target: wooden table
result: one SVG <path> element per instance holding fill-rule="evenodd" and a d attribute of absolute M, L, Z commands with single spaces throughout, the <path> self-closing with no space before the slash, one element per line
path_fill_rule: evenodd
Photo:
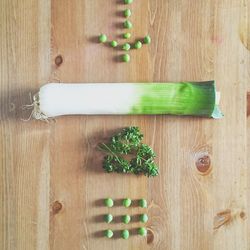
<path fill-rule="evenodd" d="M 133 39 L 141 38 L 148 33 L 152 36 L 152 44 L 137 51 L 131 51 L 131 62 L 126 64 L 117 61 L 122 52 L 97 43 L 96 38 L 99 33 L 106 33 L 110 39 L 117 39 L 123 33 L 121 12 L 125 7 L 119 0 L 0 0 L 0 9 L 0 174 L 1 178 L 0 227 L 0 249 L 7 250 L 51 249 L 62 250 L 86 249 L 91 250 L 121 250 L 126 249 L 145 250 L 149 249 L 170 250 L 241 250 L 250 249 L 249 204 L 249 188 L 246 181 L 250 179 L 250 172 L 247 168 L 247 90 L 250 90 L 250 57 L 249 0 L 135 0 L 132 5 Z M 56 122 L 45 123 L 37 121 L 22 122 L 20 118 L 26 118 L 30 114 L 21 110 L 21 106 L 30 102 L 29 93 L 35 93 L 44 82 L 147 82 L 191 80 L 195 81 L 215 79 L 222 95 L 221 104 L 225 117 L 220 120 L 163 116 L 90 116 L 57 118 Z M 145 135 L 145 141 L 157 151 L 161 175 L 155 178 L 138 177 L 104 173 L 101 167 L 102 156 L 96 149 L 96 144 L 111 135 L 113 131 L 129 125 L 139 126 Z M 136 199 L 144 197 L 150 202 L 147 211 L 150 218 L 148 223 L 149 235 L 145 238 L 133 235 L 126 241 L 117 236 L 110 240 L 102 237 L 102 231 L 108 226 L 101 221 L 101 216 L 108 211 L 118 216 L 125 213 L 137 214 L 143 211 L 136 207 L 126 209 L 119 206 L 109 209 L 102 206 L 102 199 L 108 196 L 114 198 L 116 202 L 125 197 Z M 116 231 L 125 228 L 133 229 L 132 235 L 140 223 L 134 222 L 126 227 L 118 222 L 109 226 Z"/>

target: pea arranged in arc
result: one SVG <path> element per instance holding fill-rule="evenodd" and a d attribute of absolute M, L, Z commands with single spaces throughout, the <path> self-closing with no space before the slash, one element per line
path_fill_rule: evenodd
<path fill-rule="evenodd" d="M 124 15 L 125 17 L 129 17 L 133 14 L 132 13 L 130 9 L 126 9 L 125 11 L 124 9 Z"/>
<path fill-rule="evenodd" d="M 130 56 L 128 54 L 124 54 L 123 56 L 122 54 L 122 61 L 125 62 L 129 62 L 130 60 Z"/>
<path fill-rule="evenodd" d="M 142 43 L 139 41 L 137 41 L 134 46 L 137 50 L 138 49 L 142 48 Z"/>
<path fill-rule="evenodd" d="M 147 214 L 141 214 L 140 217 L 140 221 L 144 223 L 146 223 L 148 221 L 148 217 Z"/>
<path fill-rule="evenodd" d="M 131 37 L 131 33 L 128 32 L 123 34 L 123 38 L 128 39 Z"/>
<path fill-rule="evenodd" d="M 115 47 L 114 48 L 118 46 L 118 42 L 114 40 L 110 42 L 111 47 Z"/>
<path fill-rule="evenodd" d="M 139 202 L 139 206 L 143 208 L 147 208 L 147 201 L 144 199 L 140 199 Z"/>
<path fill-rule="evenodd" d="M 134 1 L 132 0 L 124 0 L 124 3 L 126 4 L 130 4 Z"/>
<path fill-rule="evenodd" d="M 145 38 L 144 36 L 144 43 L 146 44 L 150 44 L 151 42 L 151 38 L 148 34 Z"/>
<path fill-rule="evenodd" d="M 113 236 L 113 231 L 109 229 L 107 229 L 107 231 L 106 229 L 104 233 L 105 237 L 110 238 L 114 237 Z"/>
<path fill-rule="evenodd" d="M 127 51 L 130 50 L 131 47 L 129 43 L 125 43 L 122 47 L 122 49 Z"/>
<path fill-rule="evenodd" d="M 105 34 L 101 34 L 99 37 L 99 42 L 101 43 L 105 43 L 107 40 L 107 36 Z"/>
<path fill-rule="evenodd" d="M 126 215 L 122 216 L 122 222 L 126 224 L 128 224 L 131 220 L 131 219 L 130 215 Z"/>
<path fill-rule="evenodd" d="M 132 23 L 128 20 L 127 19 L 124 23 L 124 27 L 128 29 L 131 29 L 133 27 Z"/>
<path fill-rule="evenodd" d="M 105 206 L 109 207 L 113 207 L 114 203 L 112 199 L 110 198 L 106 198 L 104 201 Z"/>
<path fill-rule="evenodd" d="M 123 206 L 128 207 L 130 206 L 132 202 L 131 199 L 127 198 L 123 200 Z"/>
<path fill-rule="evenodd" d="M 146 236 L 147 234 L 147 229 L 144 227 L 140 227 L 138 230 L 138 234 L 142 236 Z"/>
<path fill-rule="evenodd" d="M 129 235 L 129 231 L 125 229 L 126 230 L 122 230 L 121 235 L 122 238 L 124 239 L 128 239 L 130 234 Z"/>
<path fill-rule="evenodd" d="M 104 221 L 108 223 L 112 222 L 113 218 L 112 214 L 107 214 L 105 215 L 104 216 Z"/>

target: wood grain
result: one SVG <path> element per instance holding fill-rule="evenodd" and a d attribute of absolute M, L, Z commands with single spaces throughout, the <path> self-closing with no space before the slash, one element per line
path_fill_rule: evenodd
<path fill-rule="evenodd" d="M 110 249 L 208 250 L 248 250 L 250 243 L 249 209 L 246 204 L 249 199 L 249 171 L 247 167 L 247 143 L 250 139 L 246 129 L 248 123 L 246 95 L 250 79 L 249 68 L 250 64 L 248 42 L 249 34 L 248 1 L 226 0 L 191 1 L 138 0 L 131 4 L 133 28 L 131 42 L 150 33 L 153 43 L 138 51 L 132 50 L 130 64 L 118 62 L 122 52 L 97 43 L 97 34 L 106 33 L 110 39 L 119 39 L 123 31 L 121 12 L 125 7 L 119 0 L 100 1 L 70 0 L 1 0 L 0 5 L 0 158 L 1 193 L 0 212 L 0 249 L 8 250 L 49 249 L 81 249 L 92 250 Z M 48 124 L 34 121 L 24 122 L 19 120 L 30 115 L 19 108 L 29 102 L 29 92 L 35 93 L 43 83 L 48 81 L 65 82 L 158 82 L 189 80 L 204 80 L 215 79 L 222 94 L 221 107 L 226 117 L 220 120 L 163 116 L 100 116 L 62 117 Z M 95 149 L 98 142 L 105 140 L 120 128 L 132 125 L 139 126 L 145 135 L 145 142 L 151 145 L 157 153 L 161 172 L 159 177 L 150 178 L 103 173 L 101 168 L 102 154 Z M 147 211 L 150 219 L 147 225 L 149 232 L 147 239 L 135 236 L 135 230 L 140 224 L 136 221 L 126 226 L 119 223 L 119 216 L 127 213 L 137 215 L 145 210 L 135 207 L 125 209 L 119 205 L 124 196 L 134 199 L 145 198 L 150 202 Z M 114 214 L 116 223 L 109 226 L 116 231 L 114 239 L 109 240 L 102 237 L 103 230 L 107 228 L 101 217 L 109 211 Z M 109 209 L 102 206 L 103 199 L 110 196 L 115 199 L 116 207 Z M 127 241 L 120 239 L 119 233 L 122 228 L 131 228 L 131 238 Z"/>
<path fill-rule="evenodd" d="M 41 82 L 48 81 L 50 74 L 50 2 L 45 0 L 33 1 L 35 0 L 28 0 L 24 1 L 1 1 L 0 6 L 0 63 L 1 67 L 0 74 L 0 134 L 1 196 L 0 209 L 1 213 L 0 224 L 0 249 L 49 249 L 49 233 L 49 193 L 50 189 L 49 180 L 50 169 L 49 160 L 49 127 L 45 124 L 33 122 L 23 122 L 20 118 L 27 118 L 28 113 L 22 112 L 21 106 L 30 103 L 29 97 L 29 93 L 37 90 Z"/>

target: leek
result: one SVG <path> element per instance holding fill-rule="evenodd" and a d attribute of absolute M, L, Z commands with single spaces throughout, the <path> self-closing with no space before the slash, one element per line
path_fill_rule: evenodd
<path fill-rule="evenodd" d="M 149 115 L 160 115 L 164 114 L 177 115 L 186 115 L 207 117 L 220 118 L 222 115 L 218 107 L 219 96 L 216 91 L 214 81 L 208 81 L 206 82 L 153 83 L 112 83 L 80 84 L 50 83 L 41 87 L 37 95 L 34 96 L 34 109 L 32 114 L 35 119 L 45 119 L 65 115 L 134 115 L 138 114 Z"/>

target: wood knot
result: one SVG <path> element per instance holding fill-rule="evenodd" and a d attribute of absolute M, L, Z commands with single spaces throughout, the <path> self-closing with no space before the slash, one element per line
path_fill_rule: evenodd
<path fill-rule="evenodd" d="M 55 201 L 52 206 L 52 210 L 54 214 L 56 214 L 60 212 L 63 206 L 61 205 L 63 204 L 58 201 Z"/>
<path fill-rule="evenodd" d="M 58 55 L 55 59 L 55 63 L 58 67 L 59 66 L 63 63 L 63 57 L 60 55 Z"/>
<path fill-rule="evenodd" d="M 226 210 L 219 212 L 218 212 L 214 218 L 214 229 L 217 229 L 224 225 L 225 225 L 232 221 L 233 217 L 232 218 L 232 213 L 230 209 L 226 209 Z"/>
<path fill-rule="evenodd" d="M 152 230 L 151 229 L 147 229 L 147 244 L 151 244 L 154 240 L 154 234 Z"/>
<path fill-rule="evenodd" d="M 246 213 L 243 211 L 241 211 L 240 214 L 240 218 L 244 220 L 245 218 L 246 220 Z"/>
<path fill-rule="evenodd" d="M 205 175 L 209 174 L 211 170 L 211 161 L 209 156 L 208 155 L 204 155 L 200 157 L 196 160 L 196 164 L 197 170 L 198 170 L 200 174 Z"/>

